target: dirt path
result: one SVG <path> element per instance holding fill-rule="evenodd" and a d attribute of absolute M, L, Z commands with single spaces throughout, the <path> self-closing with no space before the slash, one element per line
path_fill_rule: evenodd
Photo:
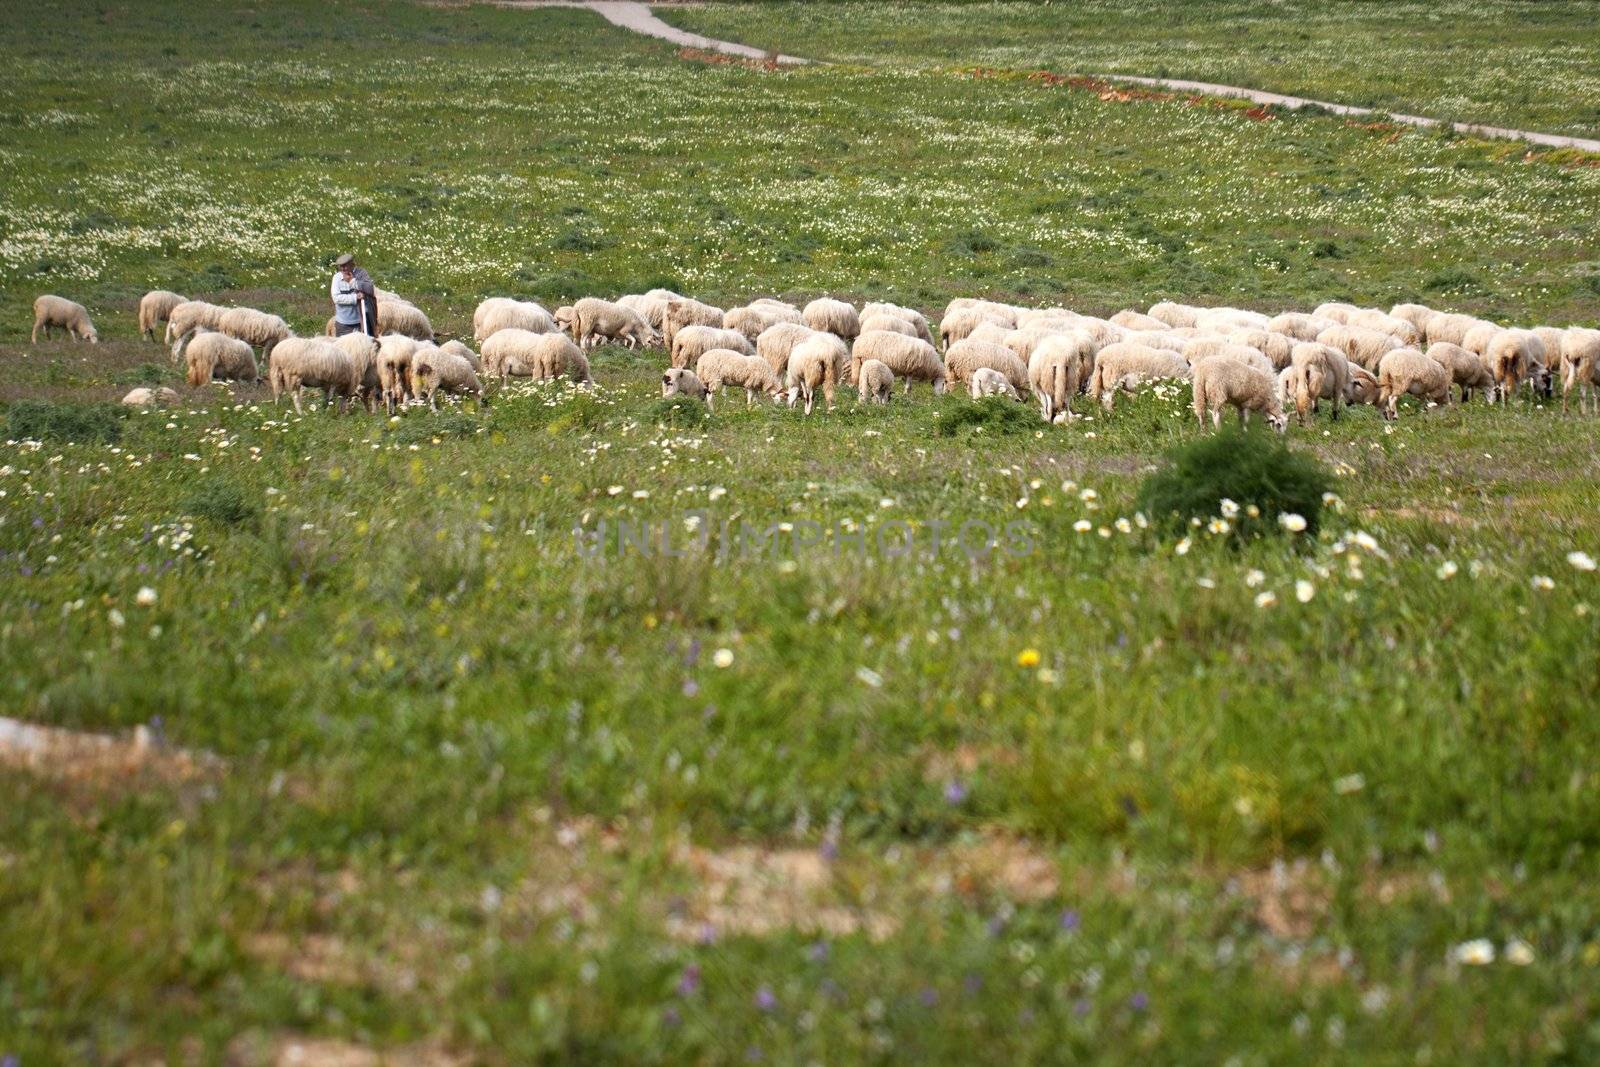
<path fill-rule="evenodd" d="M 1243 98 L 1262 105 L 1279 105 L 1293 109 L 1313 105 L 1341 115 L 1358 116 L 1385 114 L 1397 122 L 1423 128 L 1448 127 L 1464 134 L 1503 139 L 1516 139 L 1543 146 L 1575 149 L 1600 154 L 1600 140 L 1468 123 L 1452 123 L 1421 116 L 1393 113 L 1233 86 L 1179 79 L 1145 77 L 1119 74 L 1093 74 L 1088 76 L 1112 82 L 1121 82 L 1210 95 Z M 630 0 L 497 0 L 502 6 L 523 7 L 557 6 L 590 8 L 617 27 L 687 47 L 716 51 L 745 58 L 773 60 L 787 66 L 810 62 L 800 57 L 772 54 L 747 45 L 708 38 L 671 26 L 654 15 L 647 4 Z"/>

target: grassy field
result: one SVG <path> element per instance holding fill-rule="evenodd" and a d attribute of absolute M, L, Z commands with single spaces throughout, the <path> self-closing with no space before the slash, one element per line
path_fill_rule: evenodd
<path fill-rule="evenodd" d="M 1600 555 L 1600 454 L 1594 422 L 1529 403 L 1321 419 L 1289 439 L 1338 473 L 1321 532 L 1243 544 L 1160 533 L 1136 515 L 1138 487 L 1167 450 L 1197 436 L 1183 390 L 1146 394 L 1072 426 L 941 434 L 971 403 L 928 395 L 821 417 L 728 403 L 702 425 L 657 425 L 658 354 L 600 350 L 595 394 L 523 384 L 474 405 L 390 420 L 274 408 L 257 386 L 188 392 L 159 347 L 133 341 L 136 295 L 154 284 L 270 308 L 309 330 L 325 318 L 327 259 L 346 247 L 458 335 L 480 296 L 511 291 L 546 301 L 667 284 L 721 301 L 767 293 L 892 297 L 933 310 L 964 292 L 1106 312 L 1170 296 L 1267 308 L 1412 298 L 1519 321 L 1596 322 L 1600 170 L 1510 147 L 1170 102 L 1117 102 L 1024 79 L 831 69 L 776 74 L 686 61 L 578 12 L 376 5 L 60 5 L 0 29 L 15 72 L 0 89 L 0 493 L 0 709 L 26 721 L 91 732 L 148 728 L 168 743 L 141 766 L 0 766 L 0 1058 L 78 1062 L 310 1062 L 381 1048 L 423 1063 L 996 1061 L 1584 1063 L 1600 1057 L 1594 990 L 1600 973 L 1599 576 L 1568 564 L 1569 551 Z M 665 522 L 679 547 L 700 528 L 827 527 L 833 539 L 752 559 L 619 553 L 614 523 Z M 99 402 L 146 382 L 182 389 L 183 406 L 16 441 L 30 401 Z M 88 302 L 108 343 L 25 345 L 31 296 L 48 289 Z M 926 537 L 966 522 L 1026 522 L 1026 541 L 977 559 Z M 864 558 L 847 535 L 892 540 L 913 526 L 913 554 Z M 612 551 L 587 557 L 571 533 L 605 524 Z M 1498 959 L 1473 967 L 1455 950 L 1483 937 Z"/>
<path fill-rule="evenodd" d="M 873 65 L 985 66 L 1183 78 L 1236 85 L 1431 117 L 1587 136 L 1600 132 L 1600 64 L 1588 42 L 1596 12 L 1591 0 L 1526 3 L 1516 0 L 1369 3 L 1364 0 L 1293 1 L 1268 4 L 1223 0 L 1171 3 L 1154 0 L 1078 0 L 1062 3 L 767 2 L 716 3 L 664 9 L 667 20 L 700 33 L 811 57 Z"/>

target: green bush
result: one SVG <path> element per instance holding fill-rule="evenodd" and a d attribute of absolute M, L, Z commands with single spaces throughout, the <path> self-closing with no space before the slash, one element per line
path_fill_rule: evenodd
<path fill-rule="evenodd" d="M 708 421 L 709 414 L 704 403 L 694 398 L 680 394 L 656 399 L 646 405 L 640 415 L 641 421 L 657 425 L 685 428 L 699 428 Z"/>
<path fill-rule="evenodd" d="M 209 520 L 223 526 L 238 526 L 251 521 L 256 517 L 258 509 L 253 501 L 231 482 L 221 478 L 211 478 L 201 483 L 186 499 L 183 506 L 185 513 L 195 517 Z"/>
<path fill-rule="evenodd" d="M 113 443 L 121 438 L 123 410 L 117 405 L 108 403 L 70 403 L 30 400 L 21 400 L 11 406 L 6 416 L 6 437 L 13 440 L 64 441 L 82 443 Z"/>
<path fill-rule="evenodd" d="M 1224 498 L 1238 504 L 1240 513 L 1230 519 L 1232 536 L 1242 540 L 1279 532 L 1281 514 L 1298 514 L 1305 519 L 1308 536 L 1318 531 L 1323 494 L 1331 488 L 1332 476 L 1316 459 L 1290 449 L 1279 436 L 1265 429 L 1243 430 L 1229 427 L 1170 451 L 1166 466 L 1146 478 L 1139 491 L 1138 506 L 1155 522 L 1177 532 L 1189 527 L 1191 519 L 1207 520 L 1220 514 Z M 1252 504 L 1260 514 L 1248 514 Z"/>
<path fill-rule="evenodd" d="M 404 445 L 428 443 L 435 439 L 458 438 L 475 436 L 483 424 L 480 420 L 464 414 L 452 412 L 413 414 L 406 418 L 391 431 L 394 442 Z"/>
<path fill-rule="evenodd" d="M 939 435 L 947 437 L 980 435 L 993 436 L 1023 433 L 1039 429 L 1042 424 L 1037 414 L 1030 408 L 1001 396 L 990 396 L 958 407 L 953 412 L 941 413 L 936 422 L 936 430 Z"/>

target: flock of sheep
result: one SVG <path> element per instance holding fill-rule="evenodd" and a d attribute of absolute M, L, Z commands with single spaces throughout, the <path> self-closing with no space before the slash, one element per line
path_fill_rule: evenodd
<path fill-rule="evenodd" d="M 275 402 L 288 392 L 299 412 L 304 388 L 321 389 L 329 402 L 355 400 L 393 412 L 412 400 L 435 406 L 438 392 L 483 396 L 483 377 L 559 378 L 593 385 L 586 351 L 602 343 L 665 348 L 670 365 L 661 378 L 663 395 L 687 395 L 710 404 L 724 388 L 744 389 L 747 407 L 761 393 L 812 412 L 819 391 L 831 411 L 838 384 L 852 384 L 860 402 L 888 403 L 896 383 L 927 382 L 937 394 L 959 384 L 973 395 L 1035 399 L 1046 422 L 1070 422 L 1072 398 L 1085 391 L 1111 412 L 1117 395 L 1149 382 L 1181 378 L 1192 382 L 1194 415 L 1218 425 L 1227 406 L 1244 421 L 1259 411 L 1281 432 L 1291 406 L 1302 425 L 1320 405 L 1374 404 L 1391 420 L 1403 395 L 1448 405 L 1455 387 L 1464 403 L 1476 389 L 1492 402 L 1504 400 L 1525 383 L 1548 398 L 1559 380 L 1565 409 L 1572 392 L 1580 392 L 1580 411 L 1600 410 L 1600 330 L 1580 327 L 1521 329 L 1409 303 L 1382 310 L 1337 303 L 1271 316 L 1255 311 L 1164 302 L 1099 319 L 1058 307 L 1033 309 L 966 297 L 949 302 L 935 335 L 923 313 L 890 303 L 851 304 L 824 296 L 801 307 L 769 297 L 726 310 L 662 288 L 612 301 L 587 297 L 552 313 L 536 302 L 493 296 L 473 313 L 473 338 L 482 355 L 456 339 L 439 345 L 428 316 L 401 296 L 378 290 L 378 335 L 297 337 L 281 317 L 249 308 L 229 308 L 156 290 L 140 301 L 140 334 L 152 341 L 159 326 L 191 383 L 257 379 L 259 348 Z M 76 339 L 99 339 L 83 305 L 48 294 L 35 301 L 34 339 L 59 327 Z M 155 398 L 146 389 L 127 401 L 142 404 Z"/>

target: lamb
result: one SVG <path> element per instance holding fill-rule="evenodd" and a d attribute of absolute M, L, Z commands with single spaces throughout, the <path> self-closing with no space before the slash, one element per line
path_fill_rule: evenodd
<path fill-rule="evenodd" d="M 816 331 L 831 333 L 845 340 L 853 340 L 861 331 L 860 319 L 856 310 L 851 304 L 832 298 L 819 298 L 807 304 L 803 310 L 803 322 Z"/>
<path fill-rule="evenodd" d="M 1338 324 L 1332 320 L 1318 318 L 1310 314 L 1295 312 L 1287 312 L 1270 319 L 1264 328 L 1267 332 L 1282 334 L 1296 341 L 1307 342 L 1315 341 L 1318 335 L 1324 330 Z"/>
<path fill-rule="evenodd" d="M 691 324 L 679 330 L 672 343 L 669 362 L 671 367 L 688 368 L 695 364 L 703 354 L 717 348 L 729 349 L 752 355 L 756 354 L 756 349 L 745 334 L 737 330 Z"/>
<path fill-rule="evenodd" d="M 420 346 L 415 339 L 397 334 L 380 337 L 376 367 L 380 391 L 389 415 L 393 415 L 398 407 L 403 406 L 408 395 L 416 395 L 413 373 L 413 359 Z"/>
<path fill-rule="evenodd" d="M 1315 342 L 1302 342 L 1294 345 L 1289 366 L 1284 369 L 1286 396 L 1293 399 L 1298 421 L 1303 426 L 1317 409 L 1321 399 L 1330 399 L 1333 404 L 1333 418 L 1337 419 L 1349 388 L 1350 366 L 1342 352 L 1330 346 Z"/>
<path fill-rule="evenodd" d="M 217 321 L 215 329 L 261 349 L 262 359 L 269 360 L 274 347 L 293 334 L 287 322 L 279 316 L 250 308 L 236 307 L 225 311 Z"/>
<path fill-rule="evenodd" d="M 1397 418 L 1399 397 L 1408 393 L 1440 405 L 1449 404 L 1452 377 L 1441 364 L 1413 348 L 1399 348 L 1390 351 L 1383 356 L 1378 369 L 1379 404 L 1384 410 L 1385 418 L 1392 420 Z"/>
<path fill-rule="evenodd" d="M 187 298 L 177 293 L 166 290 L 153 290 L 146 293 L 141 299 L 139 306 L 139 327 L 141 338 L 154 342 L 156 327 L 167 322 L 172 311 L 178 306 L 186 302 Z"/>
<path fill-rule="evenodd" d="M 554 332 L 557 326 L 551 313 L 537 302 L 523 301 L 502 297 L 491 297 L 481 302 L 473 314 L 474 342 L 480 345 L 500 329 L 517 328 L 536 333 Z"/>
<path fill-rule="evenodd" d="M 258 376 L 258 369 L 253 350 L 248 344 L 219 332 L 204 330 L 184 334 L 174 347 L 174 358 L 186 366 L 188 384 L 197 390 L 213 379 L 255 381 Z"/>
<path fill-rule="evenodd" d="M 1187 305 L 1166 301 L 1152 305 L 1148 310 L 1149 317 L 1159 320 L 1167 327 L 1191 327 L 1195 325 L 1200 309 Z"/>
<path fill-rule="evenodd" d="M 1241 424 L 1247 424 L 1250 411 L 1261 411 L 1272 427 L 1282 433 L 1286 428 L 1287 422 L 1278 399 L 1274 375 L 1243 363 L 1222 357 L 1212 357 L 1202 360 L 1193 367 L 1193 410 L 1203 429 L 1206 412 L 1210 412 L 1213 428 L 1220 428 L 1222 406 L 1231 406 L 1238 412 Z"/>
<path fill-rule="evenodd" d="M 379 299 L 377 306 L 377 319 L 376 330 L 379 335 L 394 333 L 410 337 L 417 340 L 432 341 L 436 335 L 426 314 L 408 302 L 395 298 L 390 299 Z"/>
<path fill-rule="evenodd" d="M 33 304 L 34 320 L 31 341 L 37 344 L 39 332 L 42 328 L 48 341 L 52 329 L 63 329 L 75 341 L 98 343 L 99 337 L 86 308 L 81 304 L 56 295 L 45 294 L 37 297 Z"/>
<path fill-rule="evenodd" d="M 830 332 L 821 332 L 795 346 L 788 362 L 785 378 L 790 408 L 794 405 L 797 396 L 804 398 L 804 411 L 807 416 L 811 413 L 816 389 L 820 386 L 823 390 L 828 410 L 833 410 L 836 386 L 845 373 L 846 354 L 842 340 Z"/>
<path fill-rule="evenodd" d="M 970 378 L 968 384 L 971 397 L 975 400 L 990 396 L 1004 396 L 1020 402 L 1021 396 L 1008 380 L 1005 375 L 991 368 L 979 367 Z"/>
<path fill-rule="evenodd" d="M 1042 416 L 1046 422 L 1071 422 L 1074 416 L 1070 410 L 1071 399 L 1077 394 L 1088 344 L 1084 336 L 1074 334 L 1047 339 L 1035 348 L 1028 361 L 1028 379 L 1035 398 L 1040 402 Z"/>
<path fill-rule="evenodd" d="M 419 399 L 426 399 L 431 410 L 437 411 L 436 395 L 441 391 L 457 395 L 474 395 L 481 404 L 483 397 L 483 386 L 468 361 L 461 357 L 444 351 L 437 346 L 425 345 L 413 357 L 413 378 Z"/>
<path fill-rule="evenodd" d="M 1473 389 L 1485 390 L 1492 396 L 1495 383 L 1492 374 L 1479 357 L 1456 344 L 1441 341 L 1432 343 L 1424 353 L 1443 367 L 1451 375 L 1452 384 L 1460 386 L 1460 401 L 1465 404 L 1470 398 Z"/>
<path fill-rule="evenodd" d="M 935 395 L 942 395 L 946 391 L 947 371 L 930 342 L 887 331 L 871 331 L 860 334 L 853 347 L 850 379 L 858 383 L 862 381 L 862 366 L 869 360 L 879 360 L 896 376 L 905 380 L 904 391 L 909 392 L 911 380 L 931 382 Z"/>
<path fill-rule="evenodd" d="M 859 332 L 874 330 L 895 332 L 914 337 L 919 336 L 916 326 L 911 321 L 898 316 L 887 314 L 878 314 L 860 319 Z"/>
<path fill-rule="evenodd" d="M 594 384 L 590 365 L 582 349 L 563 333 L 539 334 L 514 328 L 500 331 L 483 344 L 483 366 L 487 373 L 500 376 L 502 387 L 510 376 L 530 377 L 549 380 L 567 373 L 575 383 L 586 386 Z"/>
<path fill-rule="evenodd" d="M 1090 395 L 1101 403 L 1107 413 L 1113 410 L 1115 394 L 1120 390 L 1131 393 L 1139 382 L 1167 379 L 1187 379 L 1191 373 L 1190 365 L 1183 357 L 1171 352 L 1125 342 L 1104 347 L 1096 355 L 1089 388 Z"/>
<path fill-rule="evenodd" d="M 636 311 L 599 298 L 587 297 L 579 300 L 571 309 L 571 317 L 563 320 L 563 309 L 557 310 L 556 321 L 570 332 L 581 348 L 588 349 L 598 344 L 619 341 L 634 349 L 657 343 L 659 336 Z"/>
<path fill-rule="evenodd" d="M 304 337 L 291 336 L 275 344 L 269 360 L 269 379 L 275 405 L 285 391 L 291 393 L 296 412 L 303 415 L 301 392 L 306 387 L 322 389 L 328 402 L 338 399 L 341 412 L 347 399 L 361 395 L 367 369 L 334 342 L 322 337 Z"/>
<path fill-rule="evenodd" d="M 869 399 L 875 403 L 887 405 L 891 399 L 894 382 L 894 374 L 886 364 L 876 359 L 869 359 L 860 364 L 856 384 L 858 395 L 858 404 Z"/>
<path fill-rule="evenodd" d="M 442 351 L 457 355 L 467 360 L 472 366 L 475 372 L 481 371 L 481 361 L 479 355 L 464 343 L 459 340 L 453 339 L 439 345 Z"/>
<path fill-rule="evenodd" d="M 1151 330 L 1163 331 L 1173 324 L 1161 319 L 1129 309 L 1125 309 L 1116 313 L 1110 317 L 1110 322 L 1128 329 L 1147 331 Z"/>
<path fill-rule="evenodd" d="M 681 368 L 669 368 L 662 375 L 662 394 L 663 398 L 678 395 L 684 395 L 702 401 L 706 400 L 707 394 L 705 386 L 692 371 Z"/>
<path fill-rule="evenodd" d="M 1508 400 L 1522 380 L 1529 375 L 1534 366 L 1543 366 L 1545 353 L 1543 344 L 1535 333 L 1524 329 L 1509 329 L 1496 334 L 1490 341 L 1485 354 L 1485 360 L 1496 383 L 1496 401 L 1501 402 Z"/>
<path fill-rule="evenodd" d="M 663 315 L 662 337 L 664 345 L 670 350 L 674 347 L 677 332 L 686 326 L 701 325 L 722 329 L 724 310 L 687 297 L 676 300 L 669 300 L 667 308 Z"/>
<path fill-rule="evenodd" d="M 180 402 L 180 397 L 176 391 L 168 387 L 139 387 L 131 390 L 122 398 L 122 404 L 134 407 L 169 406 Z"/>
<path fill-rule="evenodd" d="M 1600 414 L 1600 401 L 1594 397 L 1594 387 L 1600 384 L 1600 330 L 1572 327 L 1565 331 L 1562 343 L 1563 411 L 1568 410 L 1568 402 L 1574 388 L 1580 389 L 1580 415 L 1591 405 Z"/>
<path fill-rule="evenodd" d="M 178 305 L 168 314 L 165 342 L 171 344 L 185 333 L 200 327 L 216 330 L 221 319 L 228 309 L 222 306 L 199 300 L 189 300 Z"/>
<path fill-rule="evenodd" d="M 953 383 L 967 382 L 973 371 L 986 366 L 1003 374 L 1019 396 L 1029 388 L 1028 366 L 1011 350 L 1003 345 L 969 338 L 951 345 L 947 350 L 945 362 L 947 375 Z"/>
<path fill-rule="evenodd" d="M 1391 335 L 1364 327 L 1347 325 L 1338 325 L 1323 331 L 1317 336 L 1316 341 L 1339 349 L 1350 362 L 1375 373 L 1384 355 L 1388 352 L 1402 347 L 1400 342 Z"/>
<path fill-rule="evenodd" d="M 915 329 L 915 336 L 932 344 L 933 338 L 926 317 L 920 312 L 914 309 L 890 303 L 876 302 L 865 304 L 858 315 L 862 322 L 861 332 L 867 331 L 866 320 L 877 315 L 888 315 L 910 324 Z"/>
<path fill-rule="evenodd" d="M 714 408 L 714 396 L 724 385 L 739 386 L 745 388 L 748 409 L 758 391 L 767 393 L 776 399 L 783 391 L 783 385 L 773 373 L 766 360 L 728 348 L 714 348 L 700 356 L 695 366 L 695 374 L 703 382 L 707 392 L 707 405 Z"/>
<path fill-rule="evenodd" d="M 756 340 L 755 353 L 767 361 L 775 376 L 782 378 L 785 374 L 792 350 L 801 343 L 819 334 L 806 325 L 790 323 L 777 323 L 762 332 Z M 735 347 L 728 345 L 713 345 L 709 347 Z"/>

